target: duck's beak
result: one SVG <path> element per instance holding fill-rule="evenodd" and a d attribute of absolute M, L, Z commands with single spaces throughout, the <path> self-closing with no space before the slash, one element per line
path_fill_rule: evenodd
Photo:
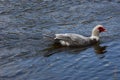
<path fill-rule="evenodd" d="M 106 32 L 107 31 L 104 27 L 103 30 L 103 32 Z"/>

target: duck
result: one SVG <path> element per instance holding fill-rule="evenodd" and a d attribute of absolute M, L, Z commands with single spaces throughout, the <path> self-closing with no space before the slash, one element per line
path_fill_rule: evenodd
<path fill-rule="evenodd" d="M 89 45 L 94 44 L 100 40 L 100 36 L 99 38 L 100 33 L 105 32 L 106 32 L 106 30 L 104 26 L 102 25 L 96 25 L 93 29 L 91 35 L 92 36 L 87 37 L 79 34 L 73 33 L 67 33 L 55 34 L 54 41 L 55 44 L 58 44 L 62 46 L 74 47 L 74 46 L 78 47 L 85 46 Z"/>

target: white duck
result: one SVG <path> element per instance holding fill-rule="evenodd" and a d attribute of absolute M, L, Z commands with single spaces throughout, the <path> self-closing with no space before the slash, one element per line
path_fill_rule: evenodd
<path fill-rule="evenodd" d="M 92 31 L 92 33 L 90 37 L 86 37 L 78 34 L 71 33 L 59 34 L 55 34 L 55 38 L 53 39 L 55 39 L 55 43 L 58 43 L 63 46 L 86 46 L 97 42 L 98 40 L 99 42 L 99 33 L 107 31 L 106 30 L 102 25 L 98 25 L 94 27 Z"/>

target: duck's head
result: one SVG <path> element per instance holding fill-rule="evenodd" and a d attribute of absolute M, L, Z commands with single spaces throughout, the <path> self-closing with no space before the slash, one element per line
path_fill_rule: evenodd
<path fill-rule="evenodd" d="M 91 38 L 94 39 L 99 40 L 99 33 L 107 31 L 106 30 L 102 25 L 98 25 L 93 28 Z"/>
<path fill-rule="evenodd" d="M 106 30 L 102 25 L 98 25 L 94 27 L 96 28 L 93 29 L 93 31 L 98 31 L 99 33 L 107 31 Z"/>

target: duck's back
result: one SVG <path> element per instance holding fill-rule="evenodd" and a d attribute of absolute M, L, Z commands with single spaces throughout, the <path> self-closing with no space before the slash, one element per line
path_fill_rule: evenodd
<path fill-rule="evenodd" d="M 66 46 L 85 46 L 90 44 L 91 40 L 89 37 L 85 37 L 81 35 L 77 34 L 69 33 L 65 33 L 67 34 L 58 34 L 54 35 L 57 37 L 55 37 L 55 41 L 60 43 L 61 45 Z"/>

